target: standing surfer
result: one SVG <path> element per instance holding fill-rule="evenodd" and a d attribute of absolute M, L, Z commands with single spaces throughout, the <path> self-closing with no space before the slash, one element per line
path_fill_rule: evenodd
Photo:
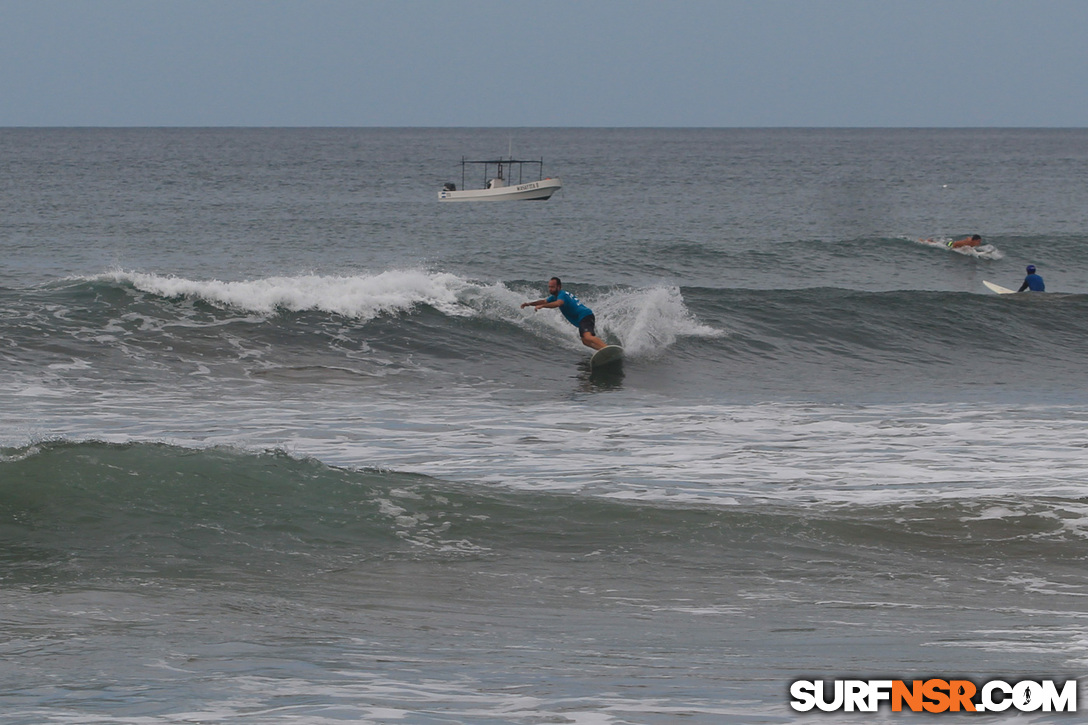
<path fill-rule="evenodd" d="M 566 319 L 578 328 L 580 338 L 583 344 L 596 350 L 606 347 L 606 343 L 595 335 L 595 317 L 591 309 L 584 305 L 572 294 L 563 290 L 561 280 L 557 277 L 552 277 L 549 281 L 548 288 L 549 296 L 543 299 L 522 303 L 521 308 L 533 306 L 535 311 L 542 309 L 559 308 Z"/>

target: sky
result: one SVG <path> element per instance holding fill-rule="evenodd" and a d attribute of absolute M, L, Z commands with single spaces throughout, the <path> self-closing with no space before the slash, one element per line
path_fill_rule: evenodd
<path fill-rule="evenodd" d="M 1088 127 L 1088 0 L 0 0 L 0 126 L 695 127 Z"/>

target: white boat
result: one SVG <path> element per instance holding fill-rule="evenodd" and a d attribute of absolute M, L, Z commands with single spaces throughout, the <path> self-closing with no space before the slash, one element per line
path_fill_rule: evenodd
<path fill-rule="evenodd" d="M 501 157 L 497 160 L 467 160 L 462 157 L 462 182 L 460 191 L 453 182 L 447 182 L 442 190 L 438 193 L 440 201 L 489 201 L 512 200 L 548 200 L 561 186 L 560 179 L 544 178 L 542 174 L 543 160 L 521 160 Z M 483 165 L 483 189 L 465 189 L 465 171 L 468 164 Z M 538 165 L 538 181 L 523 181 L 523 168 L 525 164 Z M 517 183 L 512 183 L 513 169 L 517 165 Z M 493 166 L 495 170 L 495 176 L 489 176 Z"/>

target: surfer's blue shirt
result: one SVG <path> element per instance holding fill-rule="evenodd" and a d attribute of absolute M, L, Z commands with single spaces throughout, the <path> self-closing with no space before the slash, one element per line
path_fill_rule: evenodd
<path fill-rule="evenodd" d="M 567 320 L 573 325 L 578 326 L 582 319 L 593 314 L 592 310 L 580 302 L 576 296 L 564 290 L 560 290 L 557 295 L 552 295 L 546 298 L 545 302 L 549 303 L 558 300 L 562 302 L 561 306 L 558 308 Z"/>
<path fill-rule="evenodd" d="M 1035 273 L 1026 276 L 1020 291 L 1022 291 L 1026 288 L 1031 291 L 1040 292 L 1045 292 L 1045 285 L 1041 276 Z"/>

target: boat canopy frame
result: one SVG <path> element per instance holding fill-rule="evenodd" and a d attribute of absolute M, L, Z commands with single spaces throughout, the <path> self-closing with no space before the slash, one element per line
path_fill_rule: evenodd
<path fill-rule="evenodd" d="M 534 164 L 538 166 L 538 181 L 543 179 L 543 156 L 538 160 L 533 160 L 506 158 L 500 156 L 497 160 L 469 160 L 463 157 L 461 161 L 462 171 L 462 182 L 461 189 L 466 189 L 466 165 L 471 164 L 483 165 L 483 179 L 482 188 L 488 189 L 488 171 L 491 166 L 496 166 L 496 173 L 495 178 L 505 181 L 507 180 L 503 173 L 503 164 L 508 170 L 518 164 L 518 180 L 517 185 L 523 184 L 523 165 L 528 164 Z"/>

